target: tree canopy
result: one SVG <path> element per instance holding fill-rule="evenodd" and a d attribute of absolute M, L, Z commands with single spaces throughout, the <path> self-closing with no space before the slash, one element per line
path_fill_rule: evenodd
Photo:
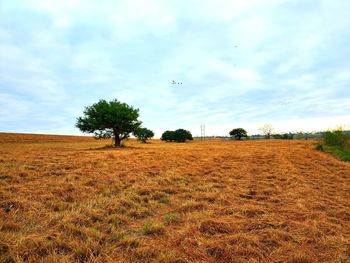
<path fill-rule="evenodd" d="M 84 116 L 77 118 L 76 127 L 80 129 L 82 132 L 89 133 L 94 133 L 95 138 L 113 138 L 115 147 L 121 147 L 121 140 L 128 138 L 130 134 L 138 129 L 142 122 L 138 120 L 139 116 L 139 110 L 132 107 L 115 99 L 111 101 L 102 100 L 90 106 L 87 106 L 83 112 Z"/>
<path fill-rule="evenodd" d="M 163 133 L 161 137 L 161 140 L 165 141 L 170 142 L 174 141 L 174 131 L 170 131 L 168 130 L 164 132 Z"/>
<path fill-rule="evenodd" d="M 138 140 L 139 140 L 144 143 L 146 143 L 147 140 L 153 137 L 154 137 L 154 133 L 153 131 L 146 128 L 139 128 L 137 129 L 133 132 L 133 134 Z"/>
<path fill-rule="evenodd" d="M 263 133 L 267 139 L 271 139 L 270 138 L 274 129 L 272 125 L 270 124 L 267 124 L 263 125 L 263 126 L 259 128 L 259 131 Z"/>
<path fill-rule="evenodd" d="M 170 142 L 174 141 L 175 142 L 184 142 L 188 140 L 193 140 L 192 134 L 188 131 L 184 129 L 178 129 L 174 131 L 165 131 L 162 135 L 161 140 Z"/>
<path fill-rule="evenodd" d="M 245 129 L 241 128 L 237 128 L 232 130 L 229 132 L 230 135 L 235 137 L 235 139 L 239 140 L 243 137 L 247 137 L 247 133 Z"/>

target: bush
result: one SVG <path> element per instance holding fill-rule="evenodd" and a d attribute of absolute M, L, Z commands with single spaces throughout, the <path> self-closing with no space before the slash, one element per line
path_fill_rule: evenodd
<path fill-rule="evenodd" d="M 184 142 L 188 140 L 193 140 L 192 134 L 188 131 L 183 129 L 178 129 L 174 131 L 166 131 L 162 134 L 161 139 L 161 140 L 171 142 L 173 141 L 178 142 Z"/>
<path fill-rule="evenodd" d="M 334 131 L 328 131 L 323 134 L 323 138 L 326 145 L 331 146 L 335 146 L 339 147 L 343 149 L 349 146 L 350 135 L 349 132 L 346 132 L 341 129 L 338 129 Z"/>
<path fill-rule="evenodd" d="M 166 131 L 162 134 L 161 139 L 161 140 L 169 142 L 174 141 L 174 131 Z"/>
<path fill-rule="evenodd" d="M 323 149 L 328 152 L 330 152 L 334 155 L 343 160 L 346 161 L 350 162 L 350 132 L 348 131 L 344 131 L 340 128 L 336 129 L 337 130 L 324 132 L 322 136 L 322 137 L 324 141 L 324 145 L 318 146 L 317 144 L 316 149 Z"/>
<path fill-rule="evenodd" d="M 315 148 L 316 150 L 320 151 L 324 151 L 323 145 L 319 143 L 318 143 Z"/>
<path fill-rule="evenodd" d="M 153 137 L 154 137 L 154 133 L 153 131 L 146 128 L 139 128 L 137 129 L 133 132 L 133 133 L 136 138 L 140 141 L 144 143 L 146 143 L 147 140 Z"/>
<path fill-rule="evenodd" d="M 175 131 L 174 132 L 174 141 L 179 142 L 185 142 L 187 140 L 193 140 L 192 134 L 188 131 L 183 129 L 179 129 Z"/>

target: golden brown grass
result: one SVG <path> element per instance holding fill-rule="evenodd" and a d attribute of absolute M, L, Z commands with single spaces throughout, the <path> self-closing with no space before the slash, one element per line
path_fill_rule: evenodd
<path fill-rule="evenodd" d="M 301 262 L 350 262 L 350 164 L 337 160 L 327 154 L 313 150 L 312 141 L 199 141 L 182 144 L 164 143 L 156 140 L 144 145 L 129 139 L 124 149 L 103 148 L 110 141 L 97 141 L 89 137 L 49 136 L 14 134 L 0 134 L 0 262 L 84 262 Z"/>

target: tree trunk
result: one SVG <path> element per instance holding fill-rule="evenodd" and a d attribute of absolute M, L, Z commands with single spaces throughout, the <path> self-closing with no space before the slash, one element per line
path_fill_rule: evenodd
<path fill-rule="evenodd" d="M 118 134 L 116 134 L 114 138 L 114 143 L 115 147 L 119 148 L 120 146 L 121 148 L 121 139 L 120 139 Z"/>

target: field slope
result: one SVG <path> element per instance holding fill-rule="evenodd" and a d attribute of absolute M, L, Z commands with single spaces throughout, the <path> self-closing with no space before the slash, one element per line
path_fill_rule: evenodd
<path fill-rule="evenodd" d="M 80 262 L 301 262 L 350 262 L 350 164 L 338 160 L 327 154 L 314 150 L 312 141 L 199 141 L 182 144 L 164 143 L 156 140 L 144 145 L 129 139 L 127 147 L 119 150 L 104 147 L 110 141 L 97 141 L 89 137 L 49 136 L 14 134 L 0 134 L 0 262 Z"/>

